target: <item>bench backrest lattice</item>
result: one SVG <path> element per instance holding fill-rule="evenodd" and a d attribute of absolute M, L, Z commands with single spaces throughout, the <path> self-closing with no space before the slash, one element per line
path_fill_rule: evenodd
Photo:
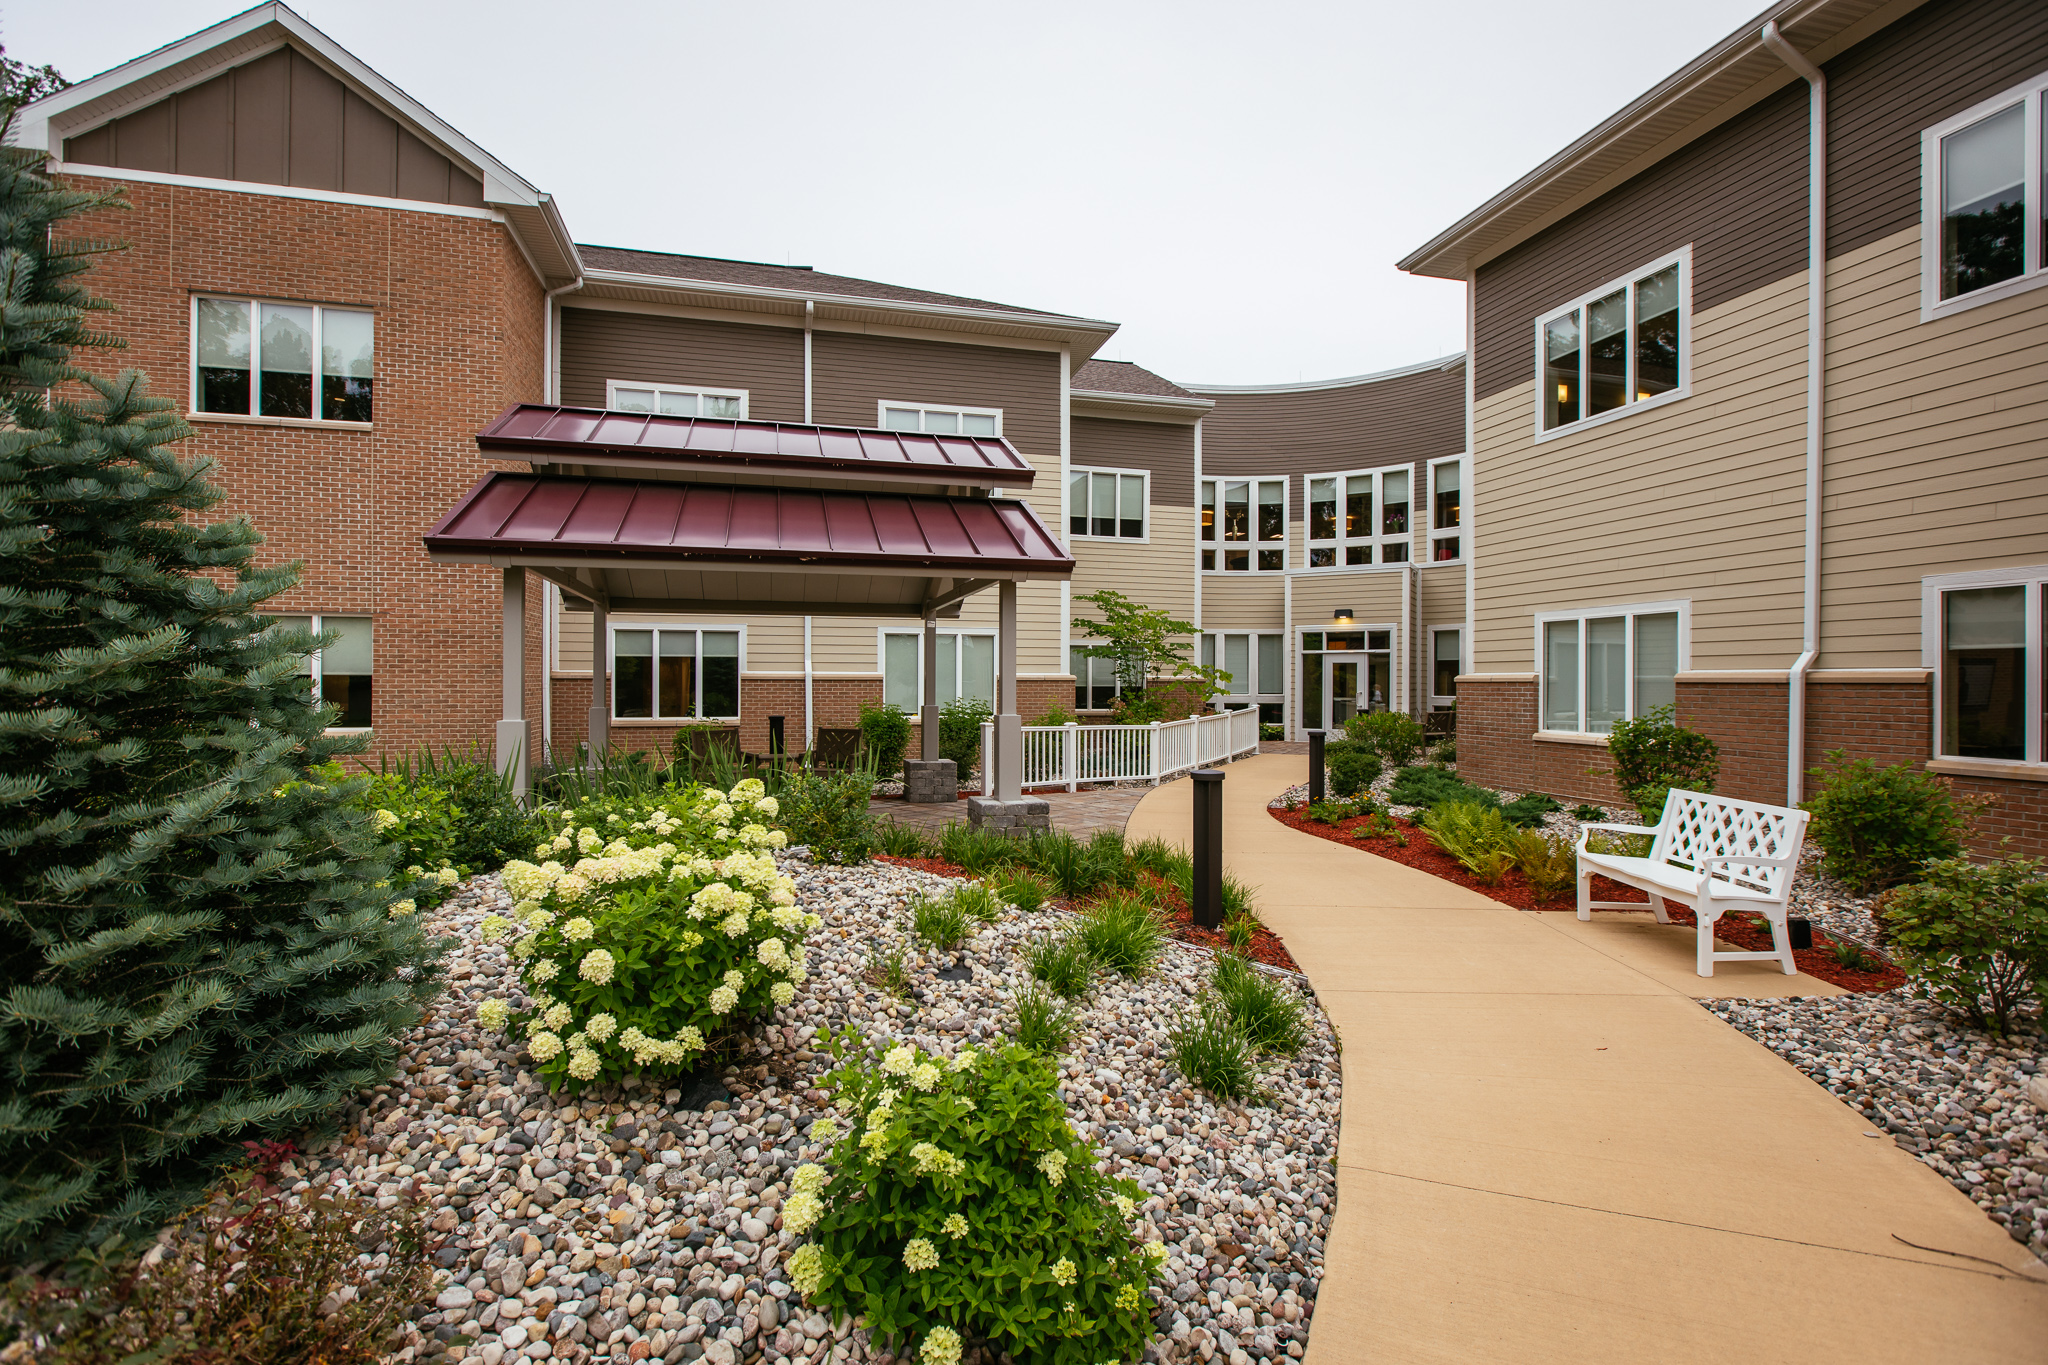
<path fill-rule="evenodd" d="M 1782 859 L 1793 855 L 1802 844 L 1808 813 L 1675 788 L 1670 791 L 1649 858 L 1697 870 L 1713 859 L 1709 875 L 1779 900 L 1784 900 L 1794 869 L 1745 859 Z"/>

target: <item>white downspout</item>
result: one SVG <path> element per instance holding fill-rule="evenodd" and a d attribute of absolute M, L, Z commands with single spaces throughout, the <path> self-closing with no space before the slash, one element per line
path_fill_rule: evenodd
<path fill-rule="evenodd" d="M 1787 804 L 1798 805 L 1803 793 L 1807 676 L 1820 651 L 1820 596 L 1827 245 L 1826 233 L 1827 133 L 1826 79 L 1824 73 L 1784 39 L 1774 19 L 1763 26 L 1759 40 L 1810 85 L 1809 199 L 1809 243 L 1805 529 L 1801 652 L 1788 673 Z"/>
<path fill-rule="evenodd" d="M 556 658 L 561 593 L 553 582 L 544 582 L 541 596 L 543 636 L 541 672 L 542 760 L 551 763 L 552 735 L 552 674 Z M 569 284 L 543 293 L 543 402 L 551 404 L 557 401 L 559 373 L 554 322 L 557 296 L 579 290 L 585 285 L 584 277 L 580 274 Z"/>

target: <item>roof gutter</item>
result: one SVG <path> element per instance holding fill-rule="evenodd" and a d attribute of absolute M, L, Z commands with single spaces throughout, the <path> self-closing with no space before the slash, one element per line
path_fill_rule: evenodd
<path fill-rule="evenodd" d="M 1810 91 L 1808 315 L 1805 527 L 1801 651 L 1788 674 L 1787 804 L 1797 806 L 1803 794 L 1808 675 L 1820 652 L 1820 586 L 1823 468 L 1827 234 L 1826 207 L 1828 132 L 1825 74 L 1784 38 L 1775 20 L 1764 23 L 1759 35 L 1761 43 L 1808 83 Z"/>
<path fill-rule="evenodd" d="M 583 289 L 586 278 L 580 273 L 568 284 L 544 292 L 543 303 L 543 402 L 551 405 L 560 401 L 556 392 L 559 386 L 559 367 L 556 353 L 557 345 L 554 328 L 555 300 L 559 295 Z"/>

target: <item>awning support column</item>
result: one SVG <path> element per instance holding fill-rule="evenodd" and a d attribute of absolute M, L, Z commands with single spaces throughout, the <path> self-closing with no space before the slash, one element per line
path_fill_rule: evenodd
<path fill-rule="evenodd" d="M 596 773 L 609 746 L 609 664 L 608 611 L 604 601 L 598 600 L 592 602 L 592 692 L 588 731 L 588 763 L 590 771 Z"/>
<path fill-rule="evenodd" d="M 524 800 L 528 787 L 528 729 L 524 715 L 525 571 L 521 568 L 507 568 L 502 571 L 503 610 L 502 641 L 503 692 L 502 718 L 496 725 L 494 758 L 497 773 L 509 777 L 515 797 Z"/>
<path fill-rule="evenodd" d="M 934 761 L 940 758 L 939 735 L 939 709 L 937 699 L 937 641 L 938 637 L 936 617 L 927 617 L 923 623 L 922 652 L 922 700 L 920 708 L 920 758 L 926 761 Z"/>
<path fill-rule="evenodd" d="M 1021 720 L 1017 711 L 1018 583 L 1007 579 L 999 584 L 999 650 L 997 715 L 995 719 L 995 797 L 1003 802 L 1021 799 L 1023 749 Z"/>

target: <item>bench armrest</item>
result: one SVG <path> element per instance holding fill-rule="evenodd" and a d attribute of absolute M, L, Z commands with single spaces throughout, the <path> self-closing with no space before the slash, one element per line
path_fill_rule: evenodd
<path fill-rule="evenodd" d="M 1655 836 L 1660 830 L 1656 827 L 1646 827 L 1634 825 L 1607 823 L 1593 823 L 1582 825 L 1576 851 L 1581 853 L 1586 852 L 1586 838 L 1591 831 L 1598 830 L 1630 834 L 1639 834 Z"/>

